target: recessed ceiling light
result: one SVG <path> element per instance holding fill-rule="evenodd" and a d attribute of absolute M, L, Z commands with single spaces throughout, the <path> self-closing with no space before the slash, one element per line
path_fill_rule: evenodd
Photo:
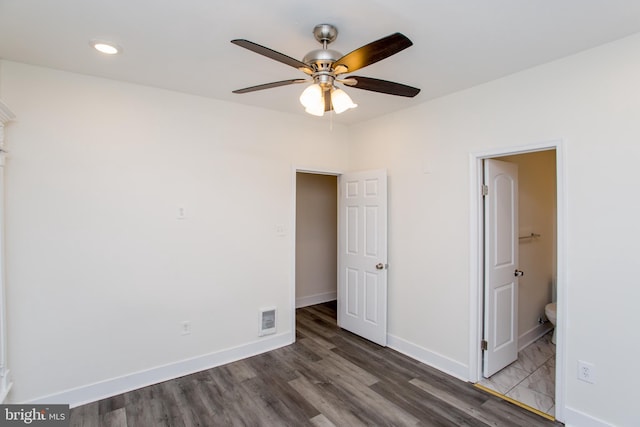
<path fill-rule="evenodd" d="M 90 43 L 91 46 L 100 52 L 106 54 L 110 55 L 114 55 L 119 53 L 123 50 L 115 44 L 108 42 L 104 41 L 92 40 Z"/>

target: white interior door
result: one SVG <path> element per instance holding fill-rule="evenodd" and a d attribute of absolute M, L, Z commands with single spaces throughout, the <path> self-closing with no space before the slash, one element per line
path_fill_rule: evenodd
<path fill-rule="evenodd" d="M 338 326 L 383 346 L 387 344 L 387 178 L 385 170 L 343 174 L 339 178 L 339 198 L 338 277 Z"/>
<path fill-rule="evenodd" d="M 522 273 L 517 270 L 518 266 L 518 174 L 517 165 L 487 158 L 484 162 L 484 181 L 487 186 L 484 199 L 485 254 L 484 265 L 485 274 L 484 295 L 484 343 L 486 348 L 483 353 L 483 376 L 489 377 L 517 359 L 518 345 L 517 341 L 518 275 Z"/>

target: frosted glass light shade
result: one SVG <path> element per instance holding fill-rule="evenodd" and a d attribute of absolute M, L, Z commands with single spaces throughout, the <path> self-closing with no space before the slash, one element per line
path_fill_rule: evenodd
<path fill-rule="evenodd" d="M 348 94 L 341 89 L 334 89 L 331 94 L 331 98 L 334 111 L 339 114 L 351 108 L 357 107 L 357 104 L 353 103 L 352 99 L 350 98 Z"/>
<path fill-rule="evenodd" d="M 317 109 L 317 105 L 324 104 L 322 94 L 322 89 L 319 84 L 312 84 L 305 89 L 301 94 L 299 99 L 302 105 L 308 109 L 310 108 Z"/>
<path fill-rule="evenodd" d="M 324 115 L 324 103 L 313 106 L 308 107 L 304 110 L 309 114 L 317 116 L 321 116 L 320 117 Z"/>

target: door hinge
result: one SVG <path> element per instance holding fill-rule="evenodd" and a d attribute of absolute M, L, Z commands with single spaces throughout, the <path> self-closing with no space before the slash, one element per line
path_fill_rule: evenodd
<path fill-rule="evenodd" d="M 482 340 L 481 343 L 481 350 L 485 351 L 488 350 L 488 342 L 486 340 Z"/>
<path fill-rule="evenodd" d="M 486 185 L 482 185 L 481 189 L 482 195 L 483 196 L 487 196 L 489 193 L 489 187 Z"/>

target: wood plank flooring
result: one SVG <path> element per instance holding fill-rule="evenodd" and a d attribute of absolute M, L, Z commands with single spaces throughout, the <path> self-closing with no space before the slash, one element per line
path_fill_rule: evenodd
<path fill-rule="evenodd" d="M 233 363 L 119 395 L 71 410 L 71 426 L 147 427 L 168 426 L 415 426 L 561 426 L 475 388 L 470 384 L 456 379 L 390 349 L 381 347 L 336 327 L 336 310 L 334 302 L 297 310 L 297 340 L 295 344 Z"/>

